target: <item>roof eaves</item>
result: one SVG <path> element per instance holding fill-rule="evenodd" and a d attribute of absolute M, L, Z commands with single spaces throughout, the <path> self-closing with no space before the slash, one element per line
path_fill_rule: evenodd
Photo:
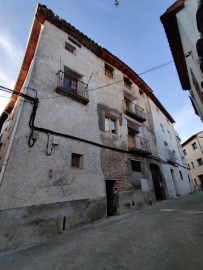
<path fill-rule="evenodd" d="M 195 139 L 198 135 L 199 134 L 203 132 L 203 130 L 199 132 L 195 134 L 194 134 L 190 137 L 184 142 L 180 145 L 182 145 L 182 147 L 189 143 L 191 140 Z"/>
<path fill-rule="evenodd" d="M 165 30 L 165 31 L 171 51 L 174 59 L 177 71 L 181 84 L 183 90 L 188 90 L 191 88 L 188 74 L 186 62 L 183 48 L 179 30 L 176 15 L 177 12 L 184 8 L 184 0 L 178 0 L 170 7 L 167 10 L 160 18 L 161 21 Z"/>

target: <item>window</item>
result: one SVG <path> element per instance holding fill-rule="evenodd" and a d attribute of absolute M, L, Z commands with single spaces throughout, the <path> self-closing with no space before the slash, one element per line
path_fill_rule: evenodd
<path fill-rule="evenodd" d="M 203 165 L 203 161 L 202 158 L 198 158 L 200 159 L 197 159 L 197 162 L 199 166 L 202 166 Z"/>
<path fill-rule="evenodd" d="M 109 65 L 105 63 L 105 75 L 108 76 L 108 77 L 113 79 L 113 75 L 114 69 Z"/>
<path fill-rule="evenodd" d="M 141 166 L 140 161 L 131 160 L 131 163 L 132 171 L 141 172 Z"/>
<path fill-rule="evenodd" d="M 165 131 L 163 125 L 160 123 L 161 128 L 164 133 L 165 133 Z"/>
<path fill-rule="evenodd" d="M 69 36 L 68 39 L 73 43 L 80 48 L 81 48 L 81 44 L 79 43 L 75 40 Z"/>
<path fill-rule="evenodd" d="M 139 94 L 142 95 L 145 93 L 140 89 L 139 90 Z"/>
<path fill-rule="evenodd" d="M 195 178 L 194 181 L 194 182 L 197 187 L 197 182 Z"/>
<path fill-rule="evenodd" d="M 64 77 L 63 86 L 65 89 L 74 93 L 77 94 L 77 81 L 76 79 L 69 76 L 65 74 Z"/>
<path fill-rule="evenodd" d="M 197 145 L 196 142 L 192 144 L 192 146 L 193 150 L 197 149 Z"/>
<path fill-rule="evenodd" d="M 65 49 L 71 52 L 72 54 L 74 52 L 76 48 L 69 43 L 67 41 L 65 44 Z"/>
<path fill-rule="evenodd" d="M 108 133 L 113 134 L 117 134 L 117 120 L 109 116 L 105 116 L 105 132 Z"/>
<path fill-rule="evenodd" d="M 181 180 L 183 180 L 182 172 L 179 170 L 179 175 L 180 173 Z"/>
<path fill-rule="evenodd" d="M 190 164 L 188 164 L 188 168 L 190 169 Z"/>
<path fill-rule="evenodd" d="M 132 87 L 132 82 L 128 79 L 130 78 L 124 77 L 124 83 L 125 87 L 129 88 L 130 90 Z"/>
<path fill-rule="evenodd" d="M 184 148 L 183 152 L 186 157 L 187 153 L 185 149 Z"/>
<path fill-rule="evenodd" d="M 195 163 L 191 162 L 193 168 L 195 168 L 194 165 L 194 164 Z"/>
<path fill-rule="evenodd" d="M 132 110 L 131 107 L 131 103 L 132 105 L 131 101 L 125 98 L 125 101 L 126 109 L 130 111 Z"/>
<path fill-rule="evenodd" d="M 71 167 L 76 168 L 83 169 L 83 155 L 74 153 L 72 153 L 71 166 Z"/>

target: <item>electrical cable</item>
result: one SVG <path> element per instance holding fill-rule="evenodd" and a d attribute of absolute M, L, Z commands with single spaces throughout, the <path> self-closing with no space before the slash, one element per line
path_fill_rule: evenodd
<path fill-rule="evenodd" d="M 150 72 L 161 68 L 173 63 L 174 63 L 174 60 L 170 60 L 170 61 L 164 63 L 158 66 L 156 66 L 147 70 L 143 72 L 138 74 L 139 76 Z"/>

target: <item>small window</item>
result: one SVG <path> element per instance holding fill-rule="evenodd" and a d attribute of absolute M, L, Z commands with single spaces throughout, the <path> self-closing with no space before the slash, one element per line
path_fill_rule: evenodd
<path fill-rule="evenodd" d="M 202 166 L 203 165 L 203 161 L 202 158 L 198 158 L 200 159 L 197 159 L 197 162 L 199 166 Z"/>
<path fill-rule="evenodd" d="M 195 163 L 191 162 L 193 168 L 195 168 L 194 164 Z"/>
<path fill-rule="evenodd" d="M 139 90 L 139 94 L 142 95 L 145 93 L 140 89 Z"/>
<path fill-rule="evenodd" d="M 65 49 L 71 52 L 72 54 L 74 52 L 76 48 L 69 43 L 67 41 L 65 44 Z"/>
<path fill-rule="evenodd" d="M 181 180 L 183 180 L 182 172 L 179 170 L 179 175 L 180 173 Z"/>
<path fill-rule="evenodd" d="M 131 89 L 132 87 L 132 82 L 128 79 L 130 78 L 124 77 L 124 83 L 125 87 L 128 87 L 126 88 Z"/>
<path fill-rule="evenodd" d="M 164 133 L 165 133 L 165 130 L 162 124 L 160 123 L 161 128 Z"/>
<path fill-rule="evenodd" d="M 105 75 L 108 76 L 108 77 L 113 79 L 113 75 L 114 69 L 109 65 L 105 63 Z"/>
<path fill-rule="evenodd" d="M 197 182 L 195 178 L 194 181 L 194 182 L 197 187 Z"/>
<path fill-rule="evenodd" d="M 139 161 L 131 160 L 131 163 L 132 171 L 141 172 L 141 165 Z"/>
<path fill-rule="evenodd" d="M 193 150 L 197 149 L 197 145 L 196 142 L 192 144 L 192 146 Z"/>
<path fill-rule="evenodd" d="M 68 39 L 73 43 L 80 48 L 81 48 L 81 44 L 79 43 L 75 40 L 69 36 Z"/>
<path fill-rule="evenodd" d="M 185 149 L 184 148 L 183 152 L 186 157 L 187 153 Z"/>
<path fill-rule="evenodd" d="M 117 134 L 117 120 L 111 117 L 107 116 L 105 116 L 105 132 L 108 133 L 113 134 Z"/>
<path fill-rule="evenodd" d="M 83 155 L 74 153 L 72 153 L 71 167 L 76 168 L 83 169 Z"/>

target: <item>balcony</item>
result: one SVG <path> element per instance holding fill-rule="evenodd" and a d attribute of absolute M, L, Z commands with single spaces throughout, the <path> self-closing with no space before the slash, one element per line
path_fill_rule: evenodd
<path fill-rule="evenodd" d="M 89 103 L 88 92 L 87 87 L 88 85 L 74 77 L 70 75 L 65 73 L 60 70 L 57 74 L 57 86 L 55 90 L 58 93 L 65 96 L 70 97 L 70 98 L 79 102 L 86 105 L 87 104 Z"/>
<path fill-rule="evenodd" d="M 175 152 L 168 149 L 166 149 L 167 158 L 167 162 L 172 165 L 174 165 L 178 162 L 176 162 Z"/>
<path fill-rule="evenodd" d="M 144 109 L 135 104 L 131 103 L 126 103 L 124 107 L 124 113 L 134 119 L 137 120 L 142 123 L 147 120 L 145 115 Z"/>
<path fill-rule="evenodd" d="M 137 154 L 141 156 L 147 156 L 151 155 L 151 150 L 150 146 L 149 141 L 141 137 L 137 136 L 128 136 L 128 150 L 133 154 Z"/>

